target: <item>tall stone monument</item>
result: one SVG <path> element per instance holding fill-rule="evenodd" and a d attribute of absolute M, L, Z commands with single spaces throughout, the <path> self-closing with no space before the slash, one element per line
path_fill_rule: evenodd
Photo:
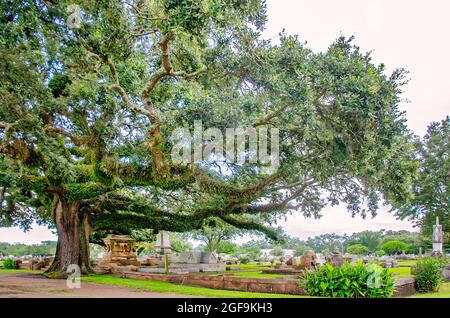
<path fill-rule="evenodd" d="M 156 240 L 155 246 L 158 252 L 161 254 L 171 253 L 171 247 L 169 237 L 169 232 L 165 231 L 159 231 L 157 235 Z"/>
<path fill-rule="evenodd" d="M 433 254 L 442 254 L 443 252 L 443 238 L 442 225 L 439 224 L 439 217 L 436 217 L 436 223 L 437 224 L 433 225 Z"/>

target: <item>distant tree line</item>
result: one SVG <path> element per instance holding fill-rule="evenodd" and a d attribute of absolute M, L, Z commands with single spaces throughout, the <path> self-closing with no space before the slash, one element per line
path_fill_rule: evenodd
<path fill-rule="evenodd" d="M 288 236 L 285 237 L 283 243 L 276 243 L 268 239 L 252 240 L 240 245 L 237 245 L 227 241 L 221 244 L 217 250 L 220 253 L 226 253 L 239 257 L 243 255 L 254 259 L 260 257 L 262 249 L 273 249 L 272 256 L 281 256 L 280 250 L 285 249 L 294 249 L 294 256 L 301 256 L 305 250 L 313 250 L 317 253 L 327 254 L 335 250 L 345 253 L 366 255 L 371 254 L 381 256 L 387 254 L 391 255 L 393 254 L 408 253 L 419 254 L 421 248 L 423 253 L 432 248 L 431 236 L 415 232 L 411 232 L 403 230 L 399 231 L 390 231 L 381 230 L 379 231 L 364 231 L 351 234 L 353 235 L 331 233 L 310 237 L 305 240 Z M 447 240 L 444 244 L 444 249 L 449 249 L 450 245 Z"/>
<path fill-rule="evenodd" d="M 12 255 L 17 257 L 26 255 L 39 256 L 54 256 L 56 249 L 56 241 L 43 241 L 39 244 L 28 245 L 21 243 L 16 243 L 12 244 L 3 242 L 0 242 L 0 255 L 7 256 Z"/>

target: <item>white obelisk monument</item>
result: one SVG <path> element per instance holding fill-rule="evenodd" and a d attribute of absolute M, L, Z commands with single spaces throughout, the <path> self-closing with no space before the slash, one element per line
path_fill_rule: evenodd
<path fill-rule="evenodd" d="M 442 225 L 439 224 L 439 217 L 436 217 L 436 223 L 437 224 L 433 225 L 433 254 L 442 254 L 443 252 L 443 240 Z"/>

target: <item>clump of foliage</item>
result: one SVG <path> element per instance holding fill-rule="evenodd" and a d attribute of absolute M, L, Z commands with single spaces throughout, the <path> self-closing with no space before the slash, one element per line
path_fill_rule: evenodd
<path fill-rule="evenodd" d="M 401 241 L 395 240 L 391 240 L 393 241 L 389 241 L 382 245 L 382 250 L 386 253 L 390 255 L 397 254 L 405 252 L 405 253 L 408 252 L 409 248 L 409 245 L 406 243 Z"/>
<path fill-rule="evenodd" d="M 241 264 L 248 264 L 250 260 L 249 258 L 245 256 L 246 257 L 243 257 L 239 258 L 240 265 Z"/>
<path fill-rule="evenodd" d="M 417 291 L 423 293 L 430 292 L 434 292 L 438 291 L 443 279 L 442 270 L 447 265 L 448 261 L 445 257 L 436 257 L 428 256 L 426 257 L 422 257 L 418 259 L 415 268 L 414 266 L 415 286 Z"/>
<path fill-rule="evenodd" d="M 39 244 L 28 245 L 20 243 L 16 243 L 12 244 L 4 242 L 0 242 L 0 253 L 4 255 L 22 256 L 26 255 L 41 256 L 54 256 L 56 249 L 56 241 L 43 241 Z"/>
<path fill-rule="evenodd" d="M 369 248 L 361 244 L 354 244 L 352 245 L 351 245 L 347 248 L 347 252 L 351 254 L 363 255 L 367 255 L 369 252 Z"/>
<path fill-rule="evenodd" d="M 386 254 L 384 250 L 377 250 L 375 253 L 376 256 L 381 257 L 385 255 Z"/>
<path fill-rule="evenodd" d="M 6 269 L 18 269 L 18 265 L 17 262 L 12 259 L 8 259 L 10 258 L 3 260 L 3 267 Z"/>
<path fill-rule="evenodd" d="M 393 285 L 394 281 L 391 275 L 387 269 L 383 269 L 379 266 L 373 263 L 365 265 L 360 261 L 355 264 L 351 264 L 346 261 L 342 267 L 334 267 L 327 263 L 314 273 L 306 272 L 304 278 L 299 281 L 300 286 L 302 286 L 309 295 L 314 296 L 331 297 L 354 298 L 387 298 L 392 296 L 394 288 Z"/>
<path fill-rule="evenodd" d="M 237 251 L 237 247 L 236 244 L 233 243 L 228 241 L 224 241 L 220 243 L 217 249 L 217 253 L 228 254 L 232 254 L 236 252 Z"/>
<path fill-rule="evenodd" d="M 300 245 L 296 247 L 294 252 L 294 256 L 298 257 L 303 255 L 303 253 L 307 250 L 312 250 L 314 249 L 306 245 L 301 244 L 303 245 Z"/>
<path fill-rule="evenodd" d="M 283 248 L 280 246 L 275 246 L 270 253 L 273 256 L 283 256 Z"/>
<path fill-rule="evenodd" d="M 429 235 L 432 233 L 436 218 L 438 217 L 443 227 L 444 235 L 444 244 L 450 240 L 450 212 L 449 199 L 450 193 L 450 158 L 449 154 L 450 144 L 450 117 L 447 115 L 444 119 L 439 122 L 432 122 L 428 127 L 426 135 L 420 140 L 415 140 L 416 157 L 420 163 L 418 176 L 414 180 L 412 189 L 414 193 L 413 199 L 405 202 L 405 204 L 398 207 L 397 215 L 403 218 L 413 218 L 421 229 L 422 234 Z"/>
<path fill-rule="evenodd" d="M 208 252 L 228 253 L 232 253 L 236 250 L 229 245 L 223 244 L 234 238 L 238 237 L 244 233 L 244 231 L 236 227 L 230 225 L 223 221 L 219 218 L 213 217 L 203 221 L 203 225 L 200 230 L 191 231 L 190 238 L 200 241 L 205 244 L 204 250 Z M 223 251 L 220 249 L 224 249 Z"/>

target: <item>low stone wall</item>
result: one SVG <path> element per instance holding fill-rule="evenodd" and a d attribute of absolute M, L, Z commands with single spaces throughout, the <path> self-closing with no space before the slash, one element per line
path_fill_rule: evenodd
<path fill-rule="evenodd" d="M 394 291 L 394 297 L 404 297 L 412 295 L 416 293 L 415 286 L 415 279 L 413 278 L 400 278 L 395 281 L 394 286 L 395 290 Z"/>
<path fill-rule="evenodd" d="M 227 275 L 209 275 L 187 274 L 159 274 L 135 272 L 123 272 L 118 275 L 124 278 L 151 280 L 163 281 L 176 284 L 204 287 L 208 288 L 230 290 L 252 292 L 254 292 L 288 294 L 305 294 L 304 290 L 298 285 L 297 280 L 287 279 L 274 279 L 252 278 L 244 278 Z"/>
<path fill-rule="evenodd" d="M 32 263 L 30 262 L 19 262 L 18 265 L 18 269 L 25 270 L 32 270 L 33 268 Z"/>
<path fill-rule="evenodd" d="M 161 281 L 177 284 L 203 287 L 217 289 L 253 292 L 286 294 L 301 295 L 306 295 L 304 290 L 299 286 L 297 280 L 289 279 L 277 279 L 247 278 L 237 277 L 230 275 L 210 275 L 188 274 L 158 274 L 126 271 L 114 275 L 124 278 Z M 395 288 L 393 297 L 406 297 L 412 295 L 416 292 L 414 285 L 415 281 L 414 278 L 403 278 L 395 281 L 394 288 Z"/>

